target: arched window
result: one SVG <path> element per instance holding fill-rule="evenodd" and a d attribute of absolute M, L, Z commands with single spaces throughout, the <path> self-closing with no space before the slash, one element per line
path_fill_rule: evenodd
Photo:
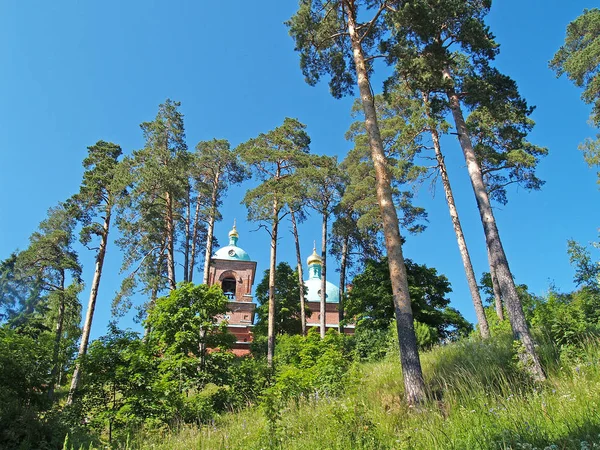
<path fill-rule="evenodd" d="M 229 277 L 222 280 L 222 289 L 225 295 L 230 299 L 235 299 L 236 285 L 236 280 L 233 278 Z"/>

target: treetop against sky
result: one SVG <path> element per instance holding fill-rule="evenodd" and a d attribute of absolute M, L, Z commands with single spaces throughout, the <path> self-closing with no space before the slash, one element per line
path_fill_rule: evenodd
<path fill-rule="evenodd" d="M 78 191 L 87 147 L 101 139 L 119 144 L 127 155 L 145 143 L 138 124 L 154 119 L 158 105 L 168 98 L 181 102 L 188 147 L 193 149 L 199 140 L 228 139 L 233 147 L 281 124 L 285 117 L 294 117 L 307 126 L 312 153 L 336 155 L 340 161 L 352 146 L 343 137 L 353 119 L 350 114 L 353 99 L 333 100 L 325 83 L 310 88 L 303 80 L 293 42 L 283 22 L 296 11 L 297 1 L 227 2 L 110 1 L 97 3 L 71 1 L 28 5 L 12 0 L 3 2 L 0 17 L 0 54 L 5 67 L 0 75 L 0 247 L 0 260 L 27 246 L 29 236 L 46 216 L 46 210 Z M 519 283 L 526 283 L 536 294 L 543 294 L 551 284 L 564 291 L 574 288 L 566 250 L 567 238 L 585 243 L 596 239 L 600 216 L 595 171 L 588 168 L 576 146 L 595 131 L 586 124 L 591 108 L 580 101 L 581 91 L 564 78 L 557 79 L 547 64 L 564 40 L 566 26 L 586 9 L 597 6 L 593 1 L 529 1 L 506 0 L 494 2 L 487 21 L 501 46 L 495 66 L 517 81 L 522 94 L 536 109 L 532 116 L 537 125 L 528 140 L 549 149 L 549 155 L 540 163 L 538 176 L 546 182 L 541 191 L 530 193 L 510 187 L 508 204 L 495 210 L 513 273 Z M 405 254 L 415 262 L 428 264 L 447 276 L 453 285 L 452 304 L 474 321 L 473 309 L 439 180 L 433 197 L 428 183 L 418 190 L 414 203 L 427 209 L 430 223 L 421 235 L 406 237 Z M 487 270 L 483 234 L 456 136 L 446 135 L 442 140 L 458 206 L 477 275 Z M 240 235 L 239 243 L 258 263 L 257 274 L 269 266 L 269 235 L 245 220 L 248 211 L 239 202 L 256 180 L 231 188 L 223 207 L 223 221 L 217 224 L 216 235 L 223 246 L 235 217 Z M 113 243 L 107 255 L 93 337 L 102 334 L 110 313 L 108 305 L 120 283 L 120 255 Z M 315 214 L 299 227 L 305 257 L 312 251 L 312 242 L 320 236 L 319 218 Z M 294 265 L 295 257 L 289 223 L 282 223 L 278 259 Z M 93 252 L 80 249 L 87 288 L 93 273 Z M 381 93 L 381 83 L 390 70 L 380 65 L 372 88 Z M 336 280 L 335 261 L 330 257 L 329 279 Z"/>

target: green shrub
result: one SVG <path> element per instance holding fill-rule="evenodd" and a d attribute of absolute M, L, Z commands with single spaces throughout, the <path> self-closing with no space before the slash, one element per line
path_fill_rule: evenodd
<path fill-rule="evenodd" d="M 538 301 L 531 313 L 530 320 L 532 325 L 540 329 L 549 336 L 560 349 L 570 353 L 577 353 L 576 349 L 580 347 L 582 343 L 592 336 L 600 336 L 600 293 L 597 289 L 585 288 L 569 294 L 561 294 L 551 291 L 546 298 Z"/>

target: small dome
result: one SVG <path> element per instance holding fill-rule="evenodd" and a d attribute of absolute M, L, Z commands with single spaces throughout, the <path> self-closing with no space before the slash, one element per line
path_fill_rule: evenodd
<path fill-rule="evenodd" d="M 235 219 L 234 222 L 232 230 L 228 234 L 231 239 L 233 237 L 238 238 L 239 236 L 239 235 L 236 228 Z"/>
<path fill-rule="evenodd" d="M 322 264 L 322 260 L 320 256 L 316 253 L 316 248 L 313 248 L 313 252 L 307 259 L 307 265 L 309 266 L 313 264 Z"/>
<path fill-rule="evenodd" d="M 320 302 L 321 280 L 318 278 L 308 278 L 310 279 L 303 281 L 307 289 L 306 296 L 306 300 L 310 302 Z M 326 284 L 326 303 L 339 303 L 339 290 L 337 286 L 327 281 Z"/>

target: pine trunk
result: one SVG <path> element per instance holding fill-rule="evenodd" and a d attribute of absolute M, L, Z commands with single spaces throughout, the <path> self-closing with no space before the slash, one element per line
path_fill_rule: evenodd
<path fill-rule="evenodd" d="M 170 193 L 166 193 L 166 229 L 167 237 L 166 235 L 167 251 L 167 274 L 169 287 L 170 291 L 176 289 L 175 269 L 174 246 L 174 224 L 172 199 Z"/>
<path fill-rule="evenodd" d="M 268 320 L 268 339 L 267 360 L 268 366 L 271 370 L 273 367 L 273 360 L 275 345 L 275 334 L 274 330 L 275 320 L 275 284 L 276 262 L 277 238 L 279 215 L 279 207 L 277 198 L 275 195 L 273 202 L 273 217 L 271 237 L 270 267 L 269 274 L 269 297 Z"/>
<path fill-rule="evenodd" d="M 191 226 L 191 197 L 189 189 L 188 192 L 186 205 L 185 224 L 185 238 L 184 255 L 183 272 L 184 282 L 189 282 L 189 272 L 191 244 L 191 237 L 192 233 Z"/>
<path fill-rule="evenodd" d="M 58 374 L 61 366 L 59 361 L 60 351 L 60 345 L 62 338 L 66 305 L 65 304 L 65 275 L 63 270 L 61 274 L 61 279 L 59 296 L 59 300 L 57 321 L 55 329 L 55 335 L 53 351 L 52 368 L 50 376 L 50 380 L 51 380 L 48 393 L 50 399 L 53 400 L 55 388 L 57 384 Z"/>
<path fill-rule="evenodd" d="M 324 212 L 322 218 L 322 245 L 321 256 L 322 260 L 321 281 L 320 310 L 320 335 L 322 340 L 325 336 L 326 332 L 326 300 L 327 296 L 326 289 L 326 267 L 327 245 L 327 228 L 328 216 L 327 212 Z"/>
<path fill-rule="evenodd" d="M 95 307 L 102 273 L 109 233 L 111 217 L 111 208 L 107 207 L 105 219 L 103 225 L 103 230 L 98 252 L 96 258 L 95 270 L 89 297 L 88 306 L 78 353 L 77 361 L 75 367 L 67 400 L 67 405 L 71 405 L 79 384 L 81 373 L 81 362 L 87 351 Z"/>
<path fill-rule="evenodd" d="M 456 207 L 443 156 L 439 140 L 439 135 L 436 128 L 432 128 L 431 131 L 433 143 L 446 199 L 457 240 L 470 291 L 476 314 L 481 337 L 485 339 L 490 336 L 489 328 L 472 264 L 464 236 L 461 224 Z M 427 107 L 428 101 L 424 100 Z"/>
<path fill-rule="evenodd" d="M 206 247 L 204 265 L 204 272 L 203 283 L 208 285 L 210 259 L 212 254 L 213 243 L 214 227 L 216 218 L 217 208 L 217 199 L 219 179 L 218 174 L 214 181 L 213 188 L 211 198 L 211 204 L 209 217 Z"/>
<path fill-rule="evenodd" d="M 292 229 L 295 242 L 296 255 L 297 261 L 297 267 L 299 283 L 300 311 L 302 335 L 306 335 L 306 322 L 305 299 L 304 287 L 303 272 L 303 268 L 300 249 L 299 238 L 296 220 L 295 213 L 292 209 L 291 214 Z"/>
<path fill-rule="evenodd" d="M 195 266 L 196 258 L 196 253 L 198 234 L 199 221 L 200 209 L 201 202 L 199 192 L 196 201 L 193 224 L 192 225 L 192 231 L 190 255 L 189 269 L 187 278 L 190 283 L 193 282 L 193 278 Z"/>
<path fill-rule="evenodd" d="M 530 366 L 531 372 L 536 379 L 542 380 L 546 378 L 537 354 L 534 343 L 529 331 L 508 263 L 500 238 L 479 163 L 476 157 L 461 109 L 459 97 L 452 87 L 447 87 L 447 93 L 461 146 L 463 151 L 482 222 L 486 239 L 487 246 L 490 252 L 491 266 L 496 268 L 496 274 L 502 298 L 505 302 L 507 308 L 509 319 L 515 338 L 522 342 L 528 360 L 526 364 Z M 445 68 L 443 72 L 443 77 L 452 83 L 452 79 L 449 69 Z"/>
<path fill-rule="evenodd" d="M 147 316 L 147 311 L 151 310 L 154 306 L 158 297 L 158 289 L 155 285 L 151 290 L 150 299 L 148 303 L 147 302 L 146 318 Z M 151 327 L 146 321 L 145 323 L 143 339 L 145 342 L 149 338 L 151 331 Z"/>
<path fill-rule="evenodd" d="M 344 302 L 346 279 L 346 274 L 348 251 L 348 236 L 343 237 L 340 265 L 339 297 L 338 312 L 338 321 L 339 319 L 338 331 L 343 334 L 344 331 L 343 323 L 344 317 Z"/>
<path fill-rule="evenodd" d="M 402 245 L 397 214 L 393 200 L 391 186 L 391 176 L 388 169 L 377 119 L 375 105 L 362 48 L 355 21 L 356 7 L 353 0 L 342 0 L 346 15 L 351 42 L 358 84 L 365 117 L 365 125 L 369 139 L 369 144 L 376 174 L 376 191 L 383 222 L 383 227 L 390 271 L 400 351 L 401 364 L 404 381 L 406 401 L 410 404 L 422 403 L 425 399 L 425 386 L 418 351 L 407 279 L 407 275 L 402 252 Z"/>
<path fill-rule="evenodd" d="M 496 274 L 496 270 L 492 263 L 492 260 L 489 248 L 487 248 L 487 252 L 488 260 L 490 268 L 490 277 L 492 285 L 493 292 L 495 304 L 495 308 L 497 316 L 500 322 L 504 320 L 504 314 L 500 289 L 497 278 Z"/>

